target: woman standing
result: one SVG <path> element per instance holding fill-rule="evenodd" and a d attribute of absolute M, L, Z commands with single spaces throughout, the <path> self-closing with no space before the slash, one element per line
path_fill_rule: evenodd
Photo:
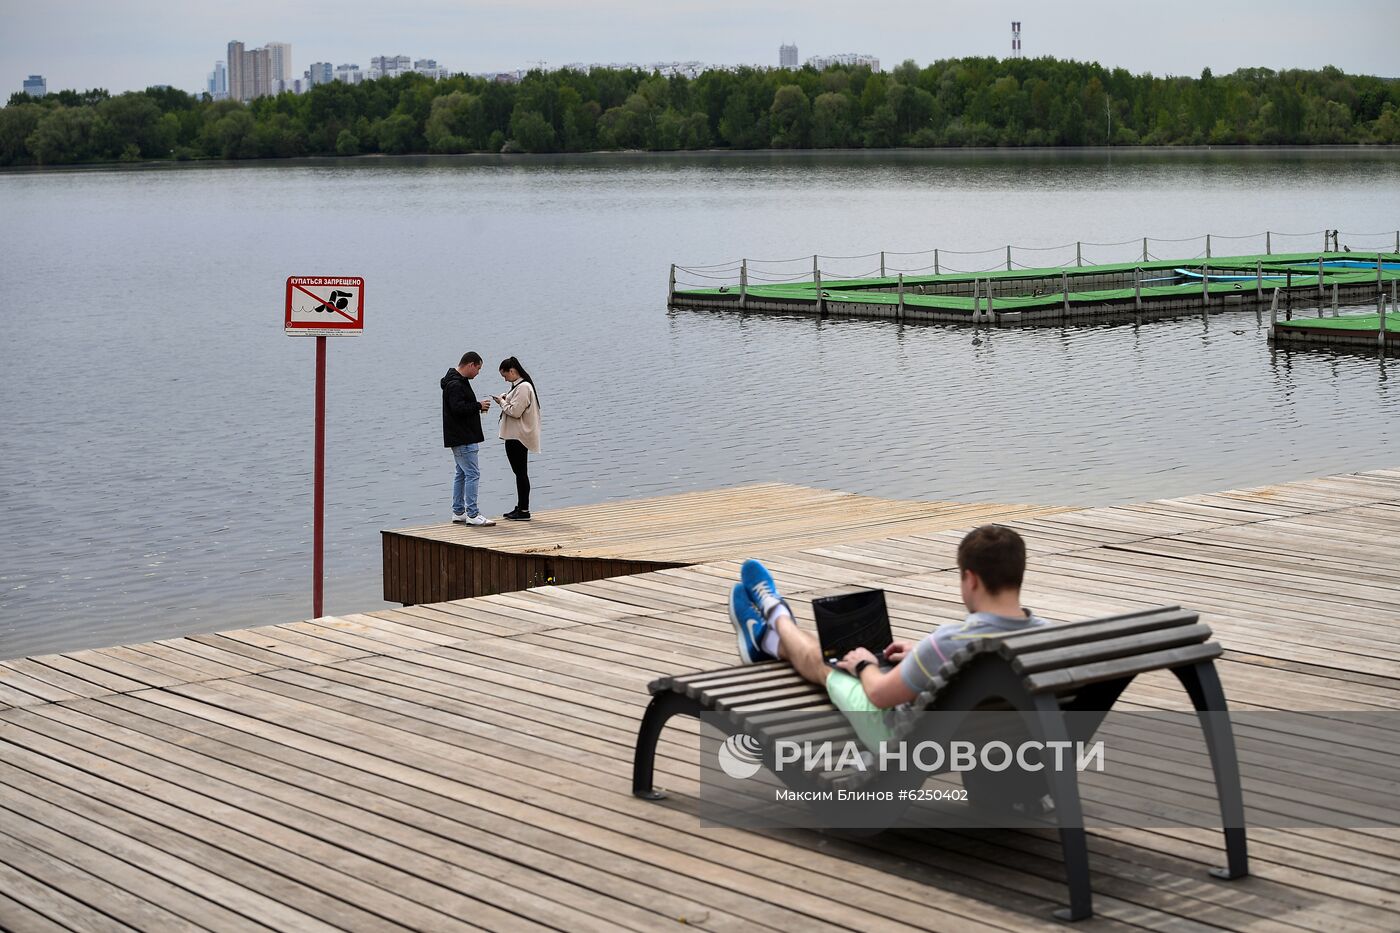
<path fill-rule="evenodd" d="M 527 464 L 528 452 L 540 453 L 540 432 L 539 403 L 532 379 L 515 356 L 502 360 L 499 369 L 501 375 L 511 386 L 503 395 L 494 397 L 500 409 L 500 424 L 499 437 L 505 440 L 505 450 L 516 480 L 517 492 L 517 503 L 514 509 L 503 516 L 508 520 L 527 521 L 531 519 L 529 499 L 530 489 Z"/>

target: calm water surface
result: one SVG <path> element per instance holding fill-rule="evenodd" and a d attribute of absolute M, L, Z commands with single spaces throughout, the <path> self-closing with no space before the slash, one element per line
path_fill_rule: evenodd
<path fill-rule="evenodd" d="M 1392 242 L 1400 211 L 1400 155 L 1378 154 L 960 155 L 943 154 L 438 160 L 0 175 L 0 386 L 0 658 L 302 618 L 308 615 L 313 342 L 281 334 L 282 284 L 288 274 L 356 274 L 368 280 L 365 336 L 330 341 L 328 423 L 327 612 L 380 608 L 379 529 L 447 519 L 452 458 L 441 446 L 438 378 L 468 348 L 487 358 L 480 389 L 499 390 L 494 363 L 513 353 L 534 373 L 542 401 L 545 449 L 531 465 L 537 509 L 772 479 L 893 497 L 1101 505 L 1400 464 L 1400 371 L 1369 353 L 1269 351 L 1263 322 L 1252 312 L 1133 324 L 974 333 L 951 327 L 665 311 L 667 265 L 717 263 L 734 258 L 1024 246 L 1289 231 L 1274 248 L 1315 249 L 1326 226 L 1356 247 Z M 498 441 L 484 447 L 483 507 L 497 514 L 513 505 L 513 481 Z M 1090 261 L 1117 259 L 1124 248 L 1084 248 Z M 829 274 L 862 272 L 830 260 Z M 967 269 L 997 261 L 966 256 Z"/>

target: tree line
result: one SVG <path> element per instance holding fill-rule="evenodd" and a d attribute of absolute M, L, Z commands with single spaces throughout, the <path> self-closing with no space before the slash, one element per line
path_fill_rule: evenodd
<path fill-rule="evenodd" d="M 533 71 L 517 84 L 459 75 L 436 82 L 414 74 L 353 85 L 335 82 L 242 104 L 160 87 L 113 96 L 104 90 L 61 91 L 36 100 L 19 92 L 0 111 L 0 166 L 164 159 L 245 159 L 368 154 L 802 148 L 1400 144 L 1400 80 L 1346 74 L 1331 66 L 1316 71 L 1252 68 L 1217 77 L 1207 68 L 1199 77 L 1160 77 L 1051 58 L 1025 59 L 961 58 L 919 67 L 909 60 L 887 73 L 860 67 L 710 70 L 693 79 L 628 69 Z"/>

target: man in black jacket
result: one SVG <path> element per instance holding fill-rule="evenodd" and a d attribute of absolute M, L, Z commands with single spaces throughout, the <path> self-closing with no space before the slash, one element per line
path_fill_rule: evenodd
<path fill-rule="evenodd" d="M 478 375 L 482 365 L 482 358 L 476 352 L 470 351 L 463 355 L 458 365 L 448 370 L 440 382 L 442 392 L 444 445 L 452 450 L 456 466 L 453 484 L 452 522 L 476 526 L 491 526 L 496 523 L 480 514 L 477 501 L 479 479 L 478 452 L 484 437 L 479 414 L 489 409 L 490 399 L 477 400 L 469 380 Z"/>

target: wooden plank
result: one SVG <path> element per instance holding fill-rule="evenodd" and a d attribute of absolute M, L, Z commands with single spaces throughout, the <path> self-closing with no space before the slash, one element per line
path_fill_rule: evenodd
<path fill-rule="evenodd" d="M 95 667 L 151 687 L 166 686 L 183 681 L 166 673 L 113 656 L 103 649 L 90 649 L 85 651 L 70 652 L 66 656 L 90 666 Z"/>
<path fill-rule="evenodd" d="M 841 878 L 828 875 L 824 884 L 832 893 L 819 898 L 805 891 L 811 880 L 798 865 L 764 856 L 763 836 L 745 835 L 745 848 L 724 847 L 704 854 L 715 862 L 698 861 L 710 877 L 724 877 L 739 890 L 744 890 L 742 877 L 766 877 L 787 887 L 785 908 L 813 918 L 820 916 L 832 923 L 860 924 L 865 929 L 901 929 L 910 922 L 930 923 L 930 919 L 893 924 L 880 916 L 893 911 L 907 918 L 926 912 L 927 907 L 891 902 L 890 893 L 910 890 L 896 878 L 878 873 L 880 887 L 867 889 L 851 884 L 852 867 L 845 864 Z M 299 702 L 278 703 L 249 685 L 224 682 L 216 692 L 200 684 L 179 689 L 182 693 L 294 729 L 306 722 L 306 709 L 318 708 L 317 738 L 333 738 L 345 748 L 358 749 L 367 740 L 389 743 L 401 762 L 412 762 L 435 773 L 449 773 L 459 780 L 475 778 L 464 757 L 469 754 L 458 739 L 443 742 L 433 737 L 439 730 L 413 732 L 417 739 L 410 745 L 402 744 L 403 731 L 379 724 L 379 720 L 394 718 L 381 710 L 367 719 L 330 710 L 349 707 L 323 694 L 303 693 L 308 697 L 320 696 L 328 706 L 307 707 Z M 581 785 L 578 777 L 557 776 L 558 759 L 546 769 L 538 766 L 541 762 L 509 741 L 480 743 L 470 754 L 491 753 L 491 784 L 500 789 L 530 786 L 572 791 L 578 796 L 552 796 L 550 808 L 579 816 L 599 826 L 630 827 L 629 833 L 646 838 L 647 830 L 636 820 L 672 822 L 672 813 L 665 807 L 638 809 L 628 796 L 599 795 L 594 782 L 601 777 L 592 767 Z M 963 910 L 963 902 L 939 900 L 950 910 Z M 282 686 L 276 692 L 288 698 L 299 691 Z M 510 763 L 522 757 L 535 763 L 525 766 Z M 919 900 L 939 893 L 925 888 Z M 526 797 L 538 797 L 538 791 L 531 791 Z M 913 891 L 924 889 L 916 882 Z"/>
<path fill-rule="evenodd" d="M 513 914 L 529 917 L 538 923 L 603 932 L 612 923 L 646 931 L 660 919 L 655 914 L 614 905 L 606 919 L 588 909 L 598 903 L 584 894 L 568 902 L 557 889 L 548 899 L 537 891 L 546 879 L 510 861 L 489 854 L 468 852 L 435 833 L 408 830 L 396 821 L 382 818 L 362 809 L 328 804 L 323 797 L 305 791 L 301 781 L 287 785 L 260 776 L 248 769 L 227 769 L 187 754 L 181 746 L 149 737 L 146 733 L 107 722 L 74 710 L 52 709 L 43 715 L 67 727 L 105 736 L 95 747 L 105 758 L 166 782 L 177 796 L 188 790 L 245 811 L 244 820 L 257 824 L 264 813 L 274 820 L 267 830 L 303 839 L 298 846 L 311 846 L 318 838 L 375 861 L 390 864 L 376 882 L 437 911 L 478 922 L 490 917 L 499 925 Z M 26 720 L 26 727 L 61 740 L 69 729 Z"/>
<path fill-rule="evenodd" d="M 492 807 L 468 806 L 448 796 L 305 753 L 291 747 L 146 703 L 138 708 L 142 715 L 115 708 L 101 714 L 161 736 L 223 762 L 233 779 L 244 780 L 249 772 L 309 790 L 354 810 L 362 808 L 415 829 L 449 839 L 473 841 L 468 851 L 508 851 L 512 858 L 547 875 L 529 885 L 538 891 L 548 891 L 553 879 L 564 879 L 633 905 L 663 911 L 662 917 L 688 924 L 721 929 L 739 920 L 724 909 L 726 901 L 738 903 L 743 894 L 682 882 L 674 893 L 647 885 L 644 880 L 655 875 L 655 866 L 636 857 L 620 855 L 519 819 L 524 810 L 508 811 L 503 799 L 494 800 Z"/>
<path fill-rule="evenodd" d="M 20 931 L 28 928 L 20 923 L 26 916 L 39 915 L 41 925 L 66 930 L 129 930 L 133 929 L 83 902 L 64 893 L 55 886 L 41 881 L 12 867 L 5 861 L 0 861 L 0 896 L 10 903 L 17 903 L 20 909 L 13 911 L 7 909 L 0 913 L 0 922 L 4 928 Z M 44 876 L 52 875 L 52 868 L 38 872 Z"/>
<path fill-rule="evenodd" d="M 215 798 L 195 795 L 167 783 L 145 777 L 134 770 L 25 729 L 6 730 L 5 759 L 35 776 L 84 796 L 80 805 L 89 813 L 103 803 L 119 805 L 129 817 L 110 812 L 108 826 L 125 831 L 134 817 L 144 838 L 168 838 L 165 832 L 174 831 L 193 842 L 177 844 L 171 839 L 167 851 L 190 846 L 206 851 L 202 860 L 246 884 L 259 883 L 279 892 L 278 899 L 311 913 L 334 925 L 355 929 L 458 928 L 459 924 L 446 914 L 420 905 L 404 896 L 375 888 L 372 892 L 344 884 L 344 877 L 371 875 L 390 881 L 397 873 L 382 865 L 363 864 L 347 853 L 303 836 L 293 845 L 287 832 L 269 820 L 240 811 L 237 815 Z M 5 768 L 9 779 L 25 787 L 37 786 L 35 780 Z M 228 854 L 229 850 L 246 854 L 242 859 Z M 54 756 L 72 766 L 56 765 Z M 189 810 L 174 801 L 188 802 Z"/>
<path fill-rule="evenodd" d="M 96 696 L 110 691 L 27 658 L 17 658 L 0 663 L 0 680 L 24 691 L 51 701 L 60 701 L 81 697 Z"/>
<path fill-rule="evenodd" d="M 16 867 L 27 867 L 31 875 L 44 878 L 46 883 L 89 904 L 100 905 L 101 910 L 116 921 L 138 929 L 200 929 L 236 931 L 247 926 L 248 919 L 166 881 L 83 841 L 81 821 L 65 811 L 46 810 L 42 801 L 17 791 L 0 809 L 0 844 L 5 850 L 5 860 Z M 79 834 L 75 836 L 59 832 L 54 826 L 61 825 Z M 5 807 L 25 807 L 26 816 Z M 42 813 L 44 822 L 33 819 Z"/>
<path fill-rule="evenodd" d="M 254 888 L 232 883 L 202 865 L 219 863 L 219 858 L 204 851 L 203 858 L 187 859 L 160 846 L 163 841 L 175 845 L 183 841 L 159 828 L 147 833 L 127 831 L 119 812 L 100 802 L 90 803 L 61 784 L 12 766 L 0 759 L 0 773 L 6 776 L 8 799 L 27 806 L 24 816 L 33 815 L 37 820 L 90 847 L 141 866 L 149 874 L 189 890 L 198 890 L 202 896 L 252 921 L 278 929 L 303 929 L 316 933 L 335 930 L 312 914 L 296 911 L 282 903 L 278 896 L 285 883 L 275 877 Z M 45 882 L 38 885 L 38 897 L 55 897 L 61 894 L 57 880 L 44 873 Z M 104 922 L 73 923 L 74 929 L 104 929 Z M 7 872 L 8 851 L 0 863 L 0 879 Z M 115 829 L 102 818 L 109 815 L 117 824 Z"/>

